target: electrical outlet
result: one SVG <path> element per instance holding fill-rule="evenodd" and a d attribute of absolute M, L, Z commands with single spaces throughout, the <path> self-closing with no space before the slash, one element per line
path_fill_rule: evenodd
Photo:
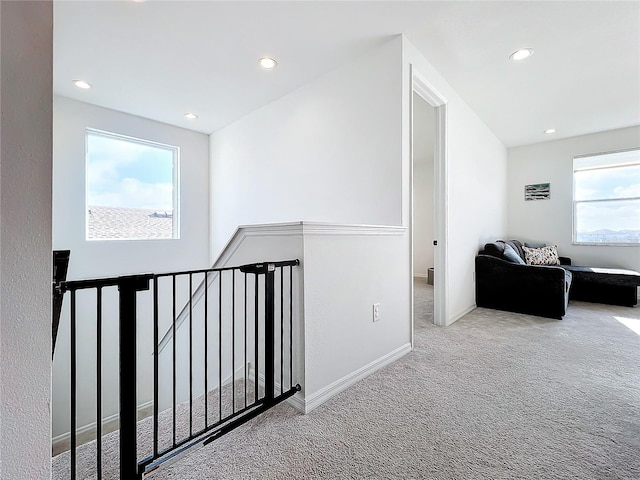
<path fill-rule="evenodd" d="M 376 303 L 374 304 L 373 305 L 373 322 L 377 322 L 381 320 L 380 307 L 380 303 Z"/>

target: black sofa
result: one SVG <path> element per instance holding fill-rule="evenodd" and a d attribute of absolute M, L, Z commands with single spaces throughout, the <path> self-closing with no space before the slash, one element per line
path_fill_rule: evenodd
<path fill-rule="evenodd" d="M 509 250 L 514 250 L 524 263 L 525 254 L 521 243 L 516 240 L 487 243 L 475 260 L 476 282 L 476 306 L 561 319 L 565 315 L 569 299 L 569 295 L 572 279 L 572 274 L 559 265 L 532 265 L 517 263 L 505 257 L 505 248 L 508 255 L 513 255 Z M 565 257 L 559 257 L 559 263 L 569 265 L 571 260 Z"/>
<path fill-rule="evenodd" d="M 562 267 L 572 273 L 573 277 L 570 294 L 570 299 L 591 302 L 632 307 L 638 303 L 637 289 L 640 284 L 640 273 L 631 270 L 580 266 L 573 266 L 569 264 Z"/>

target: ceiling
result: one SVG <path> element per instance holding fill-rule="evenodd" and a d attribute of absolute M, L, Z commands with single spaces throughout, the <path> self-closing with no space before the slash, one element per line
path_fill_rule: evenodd
<path fill-rule="evenodd" d="M 511 147 L 640 124 L 640 1 L 549 2 L 535 1 L 454 2 L 422 1 L 321 1 L 259 2 L 177 1 L 59 1 L 54 2 L 54 92 L 63 96 L 206 133 L 213 132 L 322 75 L 397 34 L 404 33 L 507 147 Z M 536 50 L 530 59 L 514 64 L 507 56 L 522 46 Z M 279 67 L 272 71 L 262 71 L 256 61 L 264 55 L 276 58 Z M 80 90 L 70 82 L 80 78 L 94 85 L 90 90 Z M 198 120 L 184 119 L 184 112 L 196 112 Z M 558 129 L 555 135 L 544 135 L 546 128 Z"/>

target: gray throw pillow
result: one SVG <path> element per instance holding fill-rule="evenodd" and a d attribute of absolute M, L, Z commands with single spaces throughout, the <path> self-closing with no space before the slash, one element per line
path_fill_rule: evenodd
<path fill-rule="evenodd" d="M 503 256 L 507 260 L 513 263 L 520 264 L 525 264 L 525 262 L 511 246 L 511 245 L 505 243 L 505 247 Z"/>
<path fill-rule="evenodd" d="M 524 246 L 525 246 L 529 248 L 541 248 L 546 247 L 546 245 L 545 243 L 537 242 L 525 242 Z"/>

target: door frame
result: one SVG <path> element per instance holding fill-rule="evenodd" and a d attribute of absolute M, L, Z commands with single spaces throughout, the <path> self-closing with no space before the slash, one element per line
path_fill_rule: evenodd
<path fill-rule="evenodd" d="M 413 181 L 414 177 L 413 146 L 414 127 L 413 122 L 413 92 L 417 94 L 436 110 L 434 160 L 434 240 L 438 242 L 434 249 L 434 324 L 440 326 L 446 326 L 448 322 L 448 257 L 447 253 L 448 235 L 448 201 L 447 130 L 448 108 L 447 100 L 421 76 L 414 69 L 410 64 L 410 117 L 409 121 L 410 141 L 409 149 L 411 158 L 410 165 L 410 178 L 409 182 L 410 194 L 409 206 L 410 210 L 409 238 L 410 244 L 411 306 L 411 344 L 414 345 L 414 313 L 413 263 L 414 251 L 413 237 L 414 219 L 414 190 Z"/>

